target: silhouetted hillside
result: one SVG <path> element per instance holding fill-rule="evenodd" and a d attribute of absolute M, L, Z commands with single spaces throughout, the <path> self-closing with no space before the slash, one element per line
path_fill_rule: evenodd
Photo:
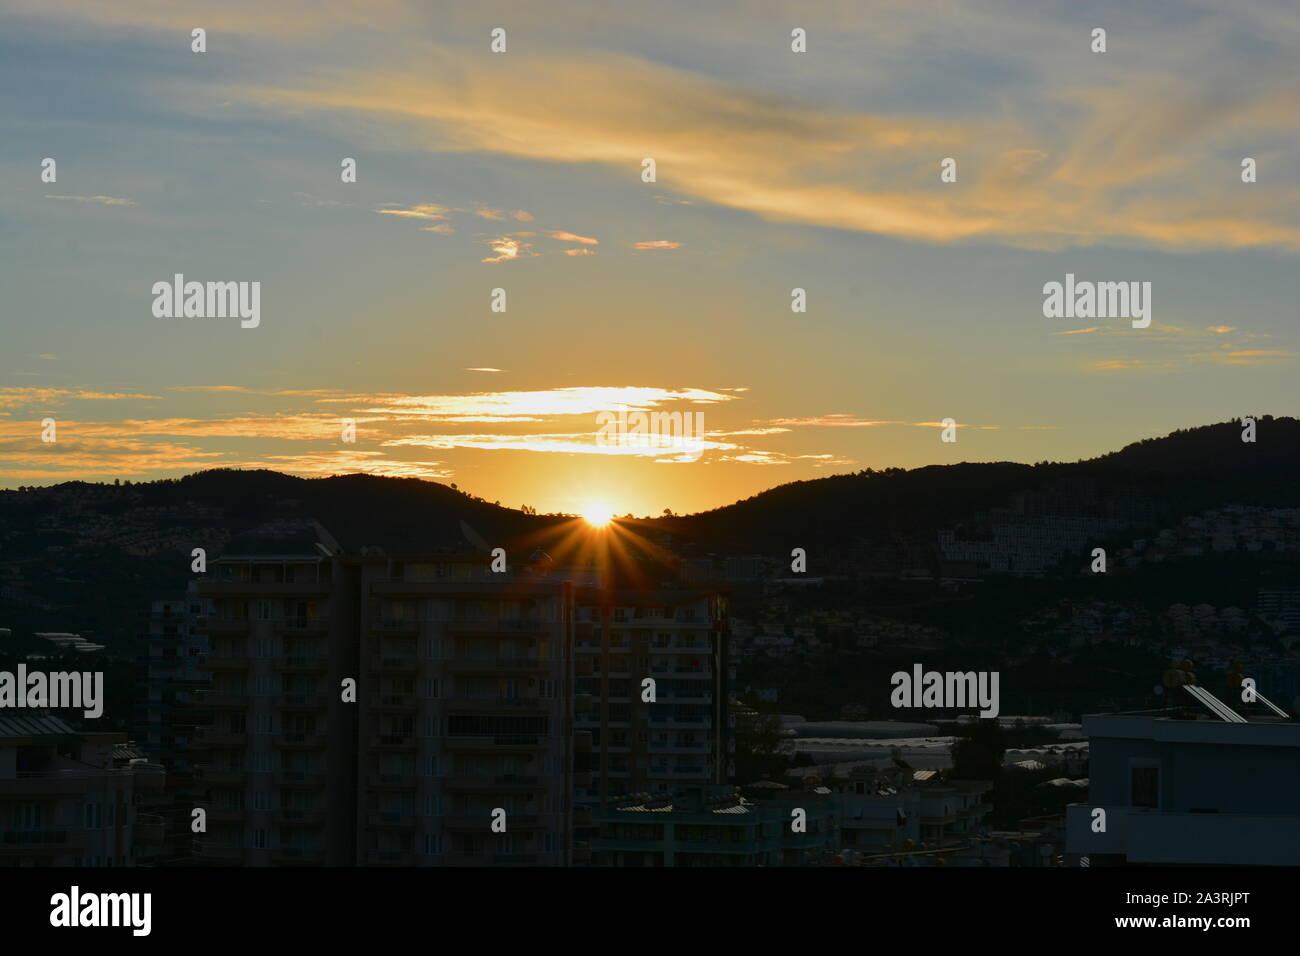
<path fill-rule="evenodd" d="M 869 470 L 779 486 L 730 506 L 692 516 L 656 521 L 711 550 L 741 549 L 760 551 L 785 547 L 793 540 L 819 545 L 844 544 L 861 538 L 880 540 L 896 535 L 949 527 L 971 513 L 1006 504 L 1013 494 L 1072 479 L 1091 479 L 1103 495 L 1127 488 L 1166 502 L 1172 512 L 1181 513 L 1233 502 L 1280 506 L 1300 505 L 1300 422 L 1292 418 L 1260 418 L 1256 443 L 1241 442 L 1242 425 L 1232 422 L 1178 431 L 1164 437 L 1145 440 L 1095 459 L 1073 463 L 962 463 L 912 469 Z"/>
<path fill-rule="evenodd" d="M 1092 460 L 1070 463 L 964 463 L 905 469 L 868 470 L 781 485 L 734 504 L 692 516 L 659 518 L 634 523 L 640 534 L 663 530 L 710 551 L 782 551 L 794 538 L 811 546 L 843 545 L 860 539 L 881 540 L 951 527 L 973 513 L 1006 504 L 1012 495 L 1074 479 L 1090 479 L 1102 496 L 1130 490 L 1159 499 L 1175 512 L 1193 511 L 1229 502 L 1289 506 L 1300 504 L 1300 422 L 1292 418 L 1260 418 L 1256 443 L 1242 443 L 1240 423 L 1232 422 L 1178 431 L 1164 437 L 1146 440 Z M 531 515 L 485 501 L 435 481 L 358 475 L 305 479 L 265 470 L 217 469 L 175 479 L 120 487 L 71 482 L 42 490 L 37 511 L 55 509 L 72 494 L 85 506 L 108 514 L 145 507 L 213 506 L 223 511 L 219 523 L 228 533 L 239 533 L 273 519 L 308 517 L 320 520 L 349 552 L 373 543 L 395 554 L 469 547 L 459 527 L 464 520 L 489 542 L 531 541 L 545 547 L 561 517 Z"/>

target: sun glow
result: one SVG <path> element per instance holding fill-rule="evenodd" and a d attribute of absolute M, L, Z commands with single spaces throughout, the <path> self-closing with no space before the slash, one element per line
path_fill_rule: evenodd
<path fill-rule="evenodd" d="M 582 515 L 583 520 L 592 528 L 603 528 L 608 526 L 613 517 L 613 512 L 608 506 L 602 503 L 596 502 L 590 504 L 584 508 Z"/>

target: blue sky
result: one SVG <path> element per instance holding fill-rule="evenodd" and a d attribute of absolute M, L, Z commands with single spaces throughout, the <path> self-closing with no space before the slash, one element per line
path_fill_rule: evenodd
<path fill-rule="evenodd" d="M 782 482 L 847 470 L 965 460 L 1074 460 L 1181 427 L 1257 413 L 1294 414 L 1300 193 L 1298 11 L 1285 3 L 1200 4 L 842 3 L 655 4 L 126 3 L 0 2 L 1 238 L 5 292 L 0 382 L 0 485 L 172 476 L 204 467 L 272 467 L 308 476 L 361 470 L 443 480 L 505 504 L 580 512 L 594 499 L 637 514 L 712 508 Z M 1070 272 L 1082 279 L 1152 283 L 1153 323 L 1044 319 L 1042 286 Z M 596 413 L 608 408 L 704 411 L 706 440 L 676 455 L 596 447 Z M 262 282 L 262 321 L 154 318 L 150 286 L 179 272 L 194 280 Z M 937 422 L 949 416 L 962 425 L 957 443 L 941 443 Z M 339 441 L 340 417 L 358 421 L 357 444 Z M 791 28 L 808 30 L 808 53 L 790 52 Z M 358 182 L 340 182 L 341 158 L 358 159 Z M 208 53 L 190 52 L 192 27 L 208 30 Z M 1240 160 L 1257 159 L 1259 182 L 1241 183 Z M 59 422 L 58 442 L 39 441 L 41 418 Z M 790 312 L 793 287 L 808 290 L 808 313 Z M 940 182 L 939 161 L 957 159 L 958 182 Z M 488 310 L 491 289 L 507 289 L 508 312 Z M 489 31 L 507 29 L 507 53 L 489 51 Z M 656 157 L 658 182 L 641 182 L 642 157 Z M 1107 52 L 1089 51 L 1094 26 L 1107 29 Z M 57 159 L 57 183 L 40 181 L 45 156 Z"/>

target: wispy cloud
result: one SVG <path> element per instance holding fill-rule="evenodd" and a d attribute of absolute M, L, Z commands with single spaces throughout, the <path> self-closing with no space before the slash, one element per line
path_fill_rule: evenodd
<path fill-rule="evenodd" d="M 130 199 L 100 195 L 90 196 L 66 195 L 48 195 L 44 198 L 54 200 L 73 201 L 82 203 L 97 204 L 112 206 L 131 206 L 137 204 Z"/>
<path fill-rule="evenodd" d="M 532 244 L 510 237 L 498 237 L 486 241 L 496 255 L 489 257 L 484 257 L 480 262 L 492 264 L 515 261 L 521 258 L 534 257 L 539 255 L 533 251 Z"/>
<path fill-rule="evenodd" d="M 108 401 L 153 400 L 162 399 L 159 395 L 140 393 L 104 392 L 81 388 L 69 388 L 26 386 L 0 387 L 0 407 L 18 408 L 25 407 L 51 406 L 70 401 Z"/>
<path fill-rule="evenodd" d="M 1074 88 L 1053 82 L 1037 94 L 1041 108 L 1034 112 L 944 117 L 857 112 L 738 87 L 699 74 L 618 55 L 502 57 L 492 70 L 477 69 L 478 54 L 441 47 L 422 52 L 412 66 L 392 65 L 380 73 L 342 70 L 308 79 L 293 88 L 246 89 L 232 94 L 259 102 L 388 120 L 393 138 L 442 150 L 481 151 L 548 162 L 599 163 L 634 168 L 653 142 L 661 178 L 680 193 L 770 219 L 939 242 L 985 237 L 1022 247 L 1061 248 L 1117 240 L 1174 250 L 1263 246 L 1300 251 L 1299 187 L 1277 185 L 1248 194 L 1230 169 L 1215 183 L 1196 173 L 1216 162 L 1225 143 L 1294 139 L 1295 90 L 1261 85 L 1208 97 L 1182 63 L 1162 63 L 1169 71 L 1132 74 L 1125 85 Z M 962 178 L 951 188 L 917 188 L 938 179 L 938 159 L 958 156 Z M 1135 122 L 1134 102 L 1170 105 Z M 520 97 L 522 88 L 545 88 L 546 97 Z M 999 40 L 1004 58 L 1015 45 Z M 443 66 L 430 77 L 430 59 Z M 1056 28 L 1051 42 L 1067 42 Z"/>
<path fill-rule="evenodd" d="M 580 243 L 586 245 L 598 245 L 600 241 L 594 238 L 581 236 L 565 231 L 551 231 L 547 234 L 553 239 L 563 241 Z"/>

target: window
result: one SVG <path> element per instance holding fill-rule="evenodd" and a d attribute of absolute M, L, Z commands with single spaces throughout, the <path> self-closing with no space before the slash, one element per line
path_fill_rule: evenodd
<path fill-rule="evenodd" d="M 257 828 L 252 831 L 252 847 L 255 849 L 267 849 L 268 843 L 267 830 L 262 828 Z"/>
<path fill-rule="evenodd" d="M 1158 765 L 1153 764 L 1143 765 L 1130 765 L 1130 805 L 1134 807 L 1140 807 L 1159 808 L 1159 785 L 1160 769 Z"/>
<path fill-rule="evenodd" d="M 41 828 L 41 808 L 39 803 L 23 803 L 16 806 L 15 813 L 15 821 L 16 829 L 23 830 L 35 830 Z"/>

